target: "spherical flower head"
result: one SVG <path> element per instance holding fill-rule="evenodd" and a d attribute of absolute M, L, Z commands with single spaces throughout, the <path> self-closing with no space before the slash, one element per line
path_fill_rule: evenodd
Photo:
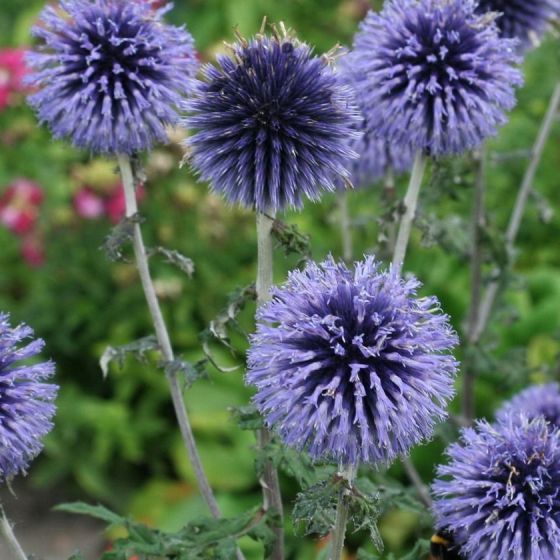
<path fill-rule="evenodd" d="M 550 429 L 543 417 L 531 419 L 519 414 L 509 414 L 493 425 L 481 420 L 474 429 L 470 428 L 463 430 L 461 441 L 448 447 L 450 464 L 438 468 L 439 479 L 434 483 L 433 490 L 437 498 L 434 507 L 439 527 L 452 531 L 466 559 L 473 560 L 551 560 L 558 557 L 560 546 L 560 498 L 557 491 L 560 486 L 560 432 Z"/>
<path fill-rule="evenodd" d="M 25 471 L 29 463 L 42 449 L 42 439 L 52 428 L 52 418 L 55 412 L 54 400 L 57 392 L 57 385 L 43 382 L 54 374 L 54 364 L 50 362 L 26 362 L 31 358 L 35 358 L 43 348 L 44 342 L 39 339 L 23 342 L 33 336 L 32 328 L 22 325 L 12 328 L 9 323 L 7 315 L 0 313 L 0 480 L 10 479 L 17 474 Z"/>
<path fill-rule="evenodd" d="M 539 417 L 543 417 L 552 429 L 560 428 L 560 386 L 557 382 L 548 384 L 532 386 L 524 390 L 503 405 L 496 414 L 497 419 L 499 420 L 513 413 L 521 413 L 530 419 Z"/>
<path fill-rule="evenodd" d="M 503 37 L 518 38 L 520 42 L 520 49 L 525 50 L 534 45 L 547 30 L 553 20 L 560 18 L 560 0 L 479 0 L 478 11 L 482 13 L 493 12 L 499 14 L 496 23 Z"/>
<path fill-rule="evenodd" d="M 205 66 L 195 94 L 184 106 L 189 115 L 185 121 L 186 126 L 197 131 L 187 142 L 193 166 L 202 179 L 229 201 L 262 211 L 275 211 L 290 207 L 301 207 L 304 197 L 318 201 L 323 189 L 334 191 L 336 179 L 349 176 L 345 163 L 355 155 L 348 145 L 350 138 L 356 135 L 353 126 L 358 117 L 350 89 L 340 83 L 327 57 L 314 56 L 310 47 L 298 41 L 289 33 L 281 30 L 271 36 L 259 35 L 250 41 L 242 40 L 231 46 L 231 55 L 218 57 L 218 64 Z"/>
<path fill-rule="evenodd" d="M 321 264 L 310 263 L 303 271 L 292 271 L 285 286 L 272 289 L 272 299 L 257 311 L 258 324 L 249 353 L 248 383 L 256 386 L 257 391 L 254 401 L 270 426 L 275 428 L 287 445 L 306 450 L 316 459 L 332 459 L 342 464 L 387 463 L 433 433 L 435 423 L 446 416 L 445 407 L 452 395 L 457 363 L 447 352 L 457 344 L 457 339 L 435 297 L 416 297 L 419 282 L 415 279 L 403 280 L 395 269 L 382 272 L 373 257 L 368 257 L 351 270 L 330 258 Z"/>
<path fill-rule="evenodd" d="M 389 0 L 380 14 L 369 12 L 356 36 L 352 55 L 354 71 L 360 92 L 367 106 L 367 124 L 373 134 L 396 144 L 411 143 L 416 150 L 422 150 L 434 155 L 458 153 L 477 147 L 485 138 L 495 135 L 498 127 L 506 122 L 506 114 L 515 104 L 514 90 L 522 81 L 520 73 L 516 67 L 515 41 L 500 38 L 495 24 L 475 12 L 475 0 Z"/>
<path fill-rule="evenodd" d="M 48 124 L 56 138 L 68 137 L 77 146 L 96 152 L 131 154 L 148 149 L 156 142 L 167 141 L 165 126 L 176 123 L 178 119 L 176 108 L 182 98 L 190 89 L 197 66 L 193 40 L 187 30 L 165 24 L 161 18 L 166 9 L 154 10 L 150 2 L 131 2 L 127 0 L 61 0 L 59 8 L 47 6 L 32 33 L 41 41 L 38 50 L 29 54 L 28 61 L 33 70 L 29 82 L 39 90 L 29 98 L 41 122 Z"/>
<path fill-rule="evenodd" d="M 359 156 L 348 161 L 347 166 L 350 172 L 350 182 L 354 188 L 362 188 L 367 187 L 391 173 L 401 174 L 410 170 L 414 159 L 414 151 L 410 144 L 397 145 L 377 137 L 367 123 L 367 103 L 360 95 L 360 90 L 356 86 L 356 80 L 351 67 L 351 58 L 348 54 L 339 60 L 338 69 L 340 79 L 350 87 L 354 93 L 361 119 L 355 126 L 360 135 L 350 141 L 350 147 Z M 346 184 L 341 180 L 340 184 L 343 188 Z"/>

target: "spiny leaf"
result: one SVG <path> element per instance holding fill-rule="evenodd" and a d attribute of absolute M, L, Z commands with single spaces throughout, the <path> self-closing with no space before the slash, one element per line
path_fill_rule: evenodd
<path fill-rule="evenodd" d="M 189 258 L 180 253 L 179 251 L 167 249 L 163 247 L 159 246 L 150 250 L 150 256 L 154 254 L 159 254 L 163 256 L 167 262 L 174 265 L 187 275 L 191 279 L 195 270 L 194 262 Z"/>
<path fill-rule="evenodd" d="M 100 366 L 103 373 L 103 377 L 107 377 L 109 365 L 112 361 L 117 361 L 119 368 L 123 366 L 126 356 L 131 354 L 139 361 L 144 363 L 147 361 L 146 356 L 147 352 L 160 349 L 157 339 L 154 335 L 151 335 L 118 347 L 107 347 L 100 359 Z"/>
<path fill-rule="evenodd" d="M 334 527 L 340 484 L 334 484 L 332 480 L 322 481 L 310 487 L 297 495 L 292 515 L 294 524 L 297 527 L 306 535 L 312 534 L 325 535 Z"/>
<path fill-rule="evenodd" d="M 143 218 L 138 214 L 132 216 L 123 218 L 110 232 L 103 244 L 102 248 L 109 260 L 114 262 L 124 260 L 123 247 L 133 239 L 135 225 L 144 222 Z"/>
<path fill-rule="evenodd" d="M 274 219 L 272 229 L 272 234 L 286 255 L 295 254 L 301 256 L 303 261 L 311 259 L 311 251 L 310 236 L 306 234 L 302 234 L 294 224 L 288 224 L 278 219 Z"/>
<path fill-rule="evenodd" d="M 207 360 L 201 360 L 193 364 L 187 361 L 179 359 L 172 360 L 174 361 L 164 363 L 164 370 L 167 375 L 172 375 L 181 374 L 181 378 L 184 382 L 184 387 L 187 389 L 191 387 L 197 380 L 208 378 L 208 372 L 206 368 Z"/>
<path fill-rule="evenodd" d="M 261 428 L 265 425 L 262 417 L 254 405 L 246 405 L 248 406 L 231 407 L 230 411 L 239 428 L 243 430 L 249 430 L 253 431 Z"/>

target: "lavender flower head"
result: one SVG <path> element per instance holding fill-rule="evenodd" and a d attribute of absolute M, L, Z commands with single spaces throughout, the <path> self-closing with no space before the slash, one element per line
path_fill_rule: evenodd
<path fill-rule="evenodd" d="M 12 328 L 9 323 L 7 314 L 0 314 L 0 480 L 10 479 L 17 474 L 25 471 L 29 462 L 43 449 L 41 440 L 52 428 L 52 418 L 55 412 L 54 402 L 58 386 L 43 382 L 54 374 L 54 366 L 53 362 L 26 363 L 21 361 L 36 357 L 44 346 L 44 342 L 38 339 L 23 343 L 33 335 L 32 329 L 23 325 Z"/>
<path fill-rule="evenodd" d="M 514 66 L 517 61 L 514 40 L 499 38 L 496 25 L 475 12 L 476 0 L 388 0 L 380 15 L 370 11 L 356 35 L 352 54 L 357 86 L 366 105 L 367 124 L 372 134 L 397 144 L 412 143 L 416 150 L 423 150 L 435 155 L 458 153 L 477 147 L 485 138 L 495 135 L 498 127 L 506 122 L 506 112 L 515 105 L 514 88 L 522 83 L 521 74 Z"/>
<path fill-rule="evenodd" d="M 503 37 L 519 39 L 522 50 L 526 50 L 536 43 L 538 39 L 546 32 L 552 20 L 560 18 L 560 0 L 479 0 L 478 11 L 482 13 L 495 12 L 500 14 L 496 22 Z"/>
<path fill-rule="evenodd" d="M 496 414 L 498 420 L 502 419 L 513 413 L 521 413 L 530 419 L 536 418 L 542 416 L 548 423 L 552 429 L 560 428 L 560 385 L 557 383 L 549 383 L 550 384 L 532 386 L 524 390 L 503 405 Z"/>
<path fill-rule="evenodd" d="M 287 445 L 306 450 L 315 458 L 336 460 L 343 464 L 370 463 L 388 463 L 398 455 L 407 453 L 412 446 L 432 435 L 435 423 L 446 416 L 445 407 L 452 395 L 457 363 L 447 352 L 457 344 L 457 339 L 435 297 L 416 297 L 419 282 L 415 279 L 403 280 L 396 270 L 381 271 L 373 257 L 368 257 L 352 270 L 330 258 L 319 265 L 311 263 L 302 271 L 292 271 L 286 284 L 271 291 L 272 299 L 260 308 L 257 315 L 258 324 L 249 353 L 248 383 L 256 386 L 257 392 L 254 400 L 269 425 L 277 431 Z"/>
<path fill-rule="evenodd" d="M 48 124 L 56 138 L 69 137 L 76 146 L 99 152 L 130 154 L 150 148 L 154 143 L 167 141 L 165 126 L 177 123 L 176 105 L 191 88 L 194 75 L 198 66 L 192 37 L 186 30 L 164 24 L 161 17 L 168 8 L 155 9 L 150 1 L 108 0 L 61 0 L 59 8 L 47 6 L 32 33 L 41 41 L 38 51 L 28 54 L 28 62 L 33 71 L 29 81 L 39 90 L 30 97 L 30 104 L 35 108 L 42 123 Z"/>
<path fill-rule="evenodd" d="M 183 123 L 197 131 L 187 142 L 192 155 L 192 164 L 203 180 L 228 200 L 261 211 L 275 211 L 290 207 L 301 207 L 304 197 L 317 201 L 323 189 L 334 191 L 338 177 L 349 177 L 345 162 L 355 156 L 347 143 L 356 133 L 353 126 L 359 118 L 349 88 L 340 83 L 327 58 L 314 56 L 310 47 L 298 41 L 281 27 L 270 37 L 261 34 L 248 41 L 241 39 L 231 47 L 231 55 L 218 57 L 218 66 L 206 65 L 194 97 L 186 102 L 185 109 L 189 114 Z"/>
<path fill-rule="evenodd" d="M 453 533 L 464 557 L 470 560 L 551 560 L 557 558 L 560 544 L 560 433 L 556 430 L 550 430 L 544 418 L 529 419 L 519 414 L 504 415 L 499 423 L 492 425 L 484 421 L 478 422 L 476 429 L 464 429 L 461 442 L 453 444 L 447 450 L 451 463 L 438 468 L 439 479 L 434 483 L 433 490 L 437 499 L 434 505 L 438 526 Z"/>
<path fill-rule="evenodd" d="M 360 188 L 369 187 L 375 182 L 387 176 L 389 172 L 398 174 L 410 171 L 414 158 L 414 151 L 410 144 L 397 145 L 388 142 L 375 136 L 367 123 L 367 105 L 360 97 L 355 86 L 355 78 L 352 73 L 350 56 L 346 55 L 339 60 L 338 70 L 340 79 L 354 90 L 357 105 L 360 111 L 361 119 L 356 128 L 360 132 L 359 136 L 351 140 L 350 145 L 358 157 L 350 160 L 347 164 L 350 174 L 350 182 L 353 187 Z"/>

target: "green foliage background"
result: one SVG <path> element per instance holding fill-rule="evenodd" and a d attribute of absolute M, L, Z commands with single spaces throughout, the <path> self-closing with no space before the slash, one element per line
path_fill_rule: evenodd
<path fill-rule="evenodd" d="M 114 180 L 113 163 L 72 149 L 67 143 L 52 141 L 46 130 L 37 128 L 32 113 L 22 102 L 0 113 L 0 193 L 13 178 L 27 177 L 43 185 L 47 195 L 40 225 L 48 256 L 44 267 L 33 269 L 21 260 L 16 237 L 0 227 L 0 309 L 11 312 L 14 321 L 26 321 L 47 341 L 47 353 L 55 359 L 61 391 L 55 429 L 48 438 L 45 452 L 30 471 L 33 485 L 63 484 L 82 498 L 101 501 L 144 522 L 172 531 L 203 510 L 177 430 L 163 374 L 152 365 L 128 360 L 122 369 L 113 367 L 107 379 L 102 378 L 98 362 L 106 346 L 124 344 L 152 332 L 133 266 L 126 263 L 111 264 L 100 249 L 110 226 L 106 221 L 89 222 L 75 216 L 70 199 L 83 183 L 100 188 Z M 155 258 L 153 268 L 177 350 L 192 362 L 202 358 L 198 336 L 227 303 L 229 293 L 252 282 L 255 269 L 255 235 L 253 214 L 227 206 L 178 165 L 182 155 L 178 144 L 156 150 L 146 161 L 148 171 L 147 196 L 142 206 L 148 243 L 177 249 L 194 260 L 197 269 L 193 279 Z M 478 356 L 478 413 L 488 417 L 504 398 L 530 382 L 560 377 L 560 193 L 560 127 L 557 123 L 534 186 L 541 198 L 531 200 L 521 231 L 515 272 Z M 468 159 L 456 165 L 444 161 L 442 174 L 423 191 L 421 230 L 415 232 L 407 267 L 425 283 L 424 292 L 437 294 L 461 334 L 469 299 L 468 263 L 465 257 L 473 180 Z M 283 20 L 322 53 L 336 42 L 348 43 L 369 3 L 358 0 L 178 0 L 169 18 L 178 23 L 186 22 L 204 59 L 210 59 L 232 36 L 235 25 L 245 34 L 256 32 L 264 15 L 273 21 Z M 236 514 L 258 504 L 261 496 L 254 472 L 253 435 L 236 427 L 227 409 L 248 403 L 251 391 L 243 386 L 243 367 L 232 373 L 210 372 L 210 377 L 195 384 L 186 396 L 204 463 L 225 514 Z M 560 69 L 558 39 L 551 39 L 528 56 L 524 67 L 526 82 L 509 123 L 489 146 L 490 154 L 503 154 L 531 147 Z M 522 156 L 489 166 L 488 191 L 489 233 L 497 244 L 506 223 L 527 161 Z M 308 204 L 303 212 L 284 217 L 310 236 L 314 259 L 341 252 L 335 195 L 327 195 L 319 206 Z M 379 185 L 349 195 L 354 220 L 356 255 L 377 250 L 378 218 L 384 211 Z M 3 0 L 0 18 L 0 45 L 29 45 L 29 29 L 43 4 L 39 1 Z M 428 530 L 415 513 L 389 510 L 380 523 L 387 552 L 404 553 Z M 453 428 L 443 427 L 433 442 L 414 451 L 413 457 L 426 481 L 430 481 L 446 441 L 456 436 Z M 292 558 L 315 558 L 321 543 L 291 536 Z M 237 356 L 217 345 L 213 351 L 222 365 L 242 365 L 243 336 L 234 335 Z M 297 256 L 285 257 L 277 251 L 275 279 L 281 281 L 298 260 Z M 286 504 L 292 504 L 298 489 L 293 479 L 285 475 Z M 254 308 L 250 304 L 240 317 L 241 328 L 250 333 Z M 390 475 L 406 481 L 398 464 Z M 555 211 L 551 219 L 543 220 L 547 204 Z M 359 534 L 349 542 L 355 546 L 363 540 Z"/>

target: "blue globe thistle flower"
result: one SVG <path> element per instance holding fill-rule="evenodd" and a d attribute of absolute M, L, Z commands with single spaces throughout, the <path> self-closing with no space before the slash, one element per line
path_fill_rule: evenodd
<path fill-rule="evenodd" d="M 351 140 L 350 146 L 359 157 L 350 160 L 347 164 L 350 174 L 349 180 L 353 187 L 360 188 L 367 187 L 386 176 L 389 171 L 399 174 L 411 170 L 414 158 L 414 151 L 410 144 L 398 145 L 386 142 L 373 134 L 367 123 L 367 104 L 360 98 L 359 91 L 356 87 L 351 65 L 351 58 L 348 54 L 339 60 L 338 70 L 340 79 L 353 89 L 361 118 L 356 128 L 360 135 Z M 340 185 L 345 187 L 345 183 L 341 181 Z"/>
<path fill-rule="evenodd" d="M 387 463 L 433 433 L 434 425 L 446 416 L 445 407 L 453 392 L 453 382 L 458 363 L 447 352 L 457 344 L 457 338 L 435 297 L 417 297 L 416 292 L 420 284 L 415 278 L 403 280 L 395 269 L 382 272 L 373 257 L 368 257 L 352 270 L 330 258 L 319 265 L 311 263 L 302 271 L 291 271 L 286 285 L 272 289 L 272 299 L 259 309 L 257 315 L 258 324 L 249 352 L 247 381 L 258 389 L 254 401 L 269 425 L 277 431 L 287 445 L 306 450 L 316 459 L 334 459 L 343 464 L 370 463 Z"/>
<path fill-rule="evenodd" d="M 367 106 L 367 122 L 373 134 L 395 144 L 411 143 L 415 148 L 436 155 L 458 153 L 477 147 L 486 138 L 496 134 L 497 127 L 507 122 L 505 112 L 515 105 L 514 87 L 522 84 L 521 73 L 513 66 L 517 61 L 514 40 L 499 38 L 496 25 L 475 12 L 475 0 L 389 0 L 380 15 L 370 11 L 356 35 L 352 54 L 357 86 Z"/>
<path fill-rule="evenodd" d="M 551 560 L 558 557 L 560 546 L 560 434 L 557 430 L 551 431 L 544 418 L 529 419 L 520 414 L 510 414 L 494 425 L 480 420 L 475 428 L 463 429 L 461 443 L 452 444 L 448 449 L 450 464 L 438 468 L 439 479 L 432 485 L 436 500 L 434 505 L 438 526 L 452 532 L 465 557 L 471 560 Z"/>
<path fill-rule="evenodd" d="M 23 360 L 36 357 L 45 344 L 40 338 L 24 344 L 25 340 L 33 336 L 33 329 L 23 325 L 12 328 L 9 323 L 8 316 L 0 313 L 0 480 L 10 479 L 17 474 L 25 471 L 29 462 L 43 449 L 41 440 L 52 428 L 52 418 L 55 412 L 54 402 L 58 386 L 43 382 L 54 374 L 54 364 L 50 362 L 27 363 Z"/>
<path fill-rule="evenodd" d="M 522 50 L 530 48 L 547 30 L 552 20 L 560 18 L 560 0 L 479 0 L 478 11 L 482 13 L 491 12 L 496 12 L 500 14 L 496 21 L 498 27 L 503 37 L 518 38 Z"/>
<path fill-rule="evenodd" d="M 350 89 L 340 83 L 327 58 L 314 56 L 310 47 L 298 41 L 283 29 L 281 34 L 275 30 L 273 37 L 260 35 L 249 41 L 242 39 L 231 47 L 231 55 L 218 57 L 218 66 L 206 65 L 194 96 L 186 102 L 185 109 L 189 114 L 185 121 L 186 126 L 198 130 L 187 142 L 192 156 L 192 164 L 203 180 L 228 200 L 261 211 L 275 211 L 290 207 L 301 207 L 304 197 L 317 201 L 323 189 L 334 191 L 338 177 L 348 177 L 346 162 L 355 155 L 349 147 L 349 139 L 357 135 L 352 126 L 359 120 Z"/>
<path fill-rule="evenodd" d="M 61 0 L 59 8 L 46 7 L 32 33 L 42 42 L 37 51 L 29 53 L 28 62 L 33 71 L 29 81 L 39 90 L 29 98 L 41 122 L 48 124 L 56 138 L 69 137 L 75 145 L 96 152 L 121 153 L 129 154 L 148 149 L 156 142 L 167 141 L 165 126 L 178 122 L 176 106 L 189 89 L 198 66 L 192 36 L 184 29 L 164 24 L 161 18 L 167 8 L 155 9 L 149 1 L 107 0 Z"/>
<path fill-rule="evenodd" d="M 557 382 L 548 384 L 532 386 L 524 390 L 503 405 L 496 414 L 498 420 L 502 419 L 513 413 L 521 413 L 530 419 L 536 418 L 542 416 L 549 424 L 552 429 L 560 428 L 560 386 Z"/>

